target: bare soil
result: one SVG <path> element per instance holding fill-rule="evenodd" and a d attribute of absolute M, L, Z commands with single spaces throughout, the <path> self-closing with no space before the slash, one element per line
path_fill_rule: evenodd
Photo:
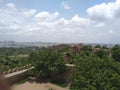
<path fill-rule="evenodd" d="M 68 87 L 64 88 L 58 86 L 48 82 L 46 83 L 42 83 L 32 82 L 32 83 L 27 81 L 27 82 L 24 83 L 19 85 L 14 85 L 12 86 L 12 90 L 69 90 L 69 88 Z"/>

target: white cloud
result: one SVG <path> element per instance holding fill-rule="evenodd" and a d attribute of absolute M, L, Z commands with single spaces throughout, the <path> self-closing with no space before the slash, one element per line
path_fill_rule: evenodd
<path fill-rule="evenodd" d="M 41 12 L 37 12 L 37 10 L 33 9 L 18 9 L 13 5 L 16 9 L 17 10 L 13 10 L 8 8 L 3 9 L 0 14 L 0 40 L 6 40 L 25 41 L 37 41 L 64 42 L 79 42 L 104 43 L 118 43 L 120 42 L 119 37 L 120 39 L 120 34 L 119 36 L 120 31 L 119 29 L 120 27 L 119 22 L 120 24 L 119 13 L 119 4 L 120 0 L 117 0 L 116 2 L 104 4 L 96 5 L 92 7 L 87 10 L 88 14 L 88 17 L 81 17 L 78 15 L 77 14 L 72 17 L 68 19 L 67 19 L 64 17 L 61 18 L 61 14 L 58 12 L 57 11 L 53 13 L 46 11 Z M 103 8 L 104 6 L 104 10 Z"/>
<path fill-rule="evenodd" d="M 40 12 L 35 15 L 35 18 L 40 21 L 52 21 L 56 19 L 57 17 L 58 19 L 59 14 L 60 13 L 56 12 L 52 14 L 51 14 L 48 12 L 47 12 L 43 11 L 45 12 Z"/>
<path fill-rule="evenodd" d="M 23 11 L 23 15 L 28 16 L 26 17 L 33 16 L 37 11 L 34 9 L 30 9 L 32 10 L 25 10 Z"/>
<path fill-rule="evenodd" d="M 62 2 L 62 4 L 61 4 L 64 9 L 67 10 L 71 9 L 72 8 L 65 3 L 66 2 Z"/>
<path fill-rule="evenodd" d="M 118 0 L 115 2 L 107 3 L 103 3 L 99 5 L 96 5 L 87 9 L 87 12 L 90 17 L 90 18 L 94 19 L 101 20 L 111 19 L 116 17 L 120 17 L 120 12 L 119 14 L 120 10 L 120 0 Z"/>
<path fill-rule="evenodd" d="M 105 25 L 105 23 L 100 23 L 96 24 L 96 27 L 101 28 L 99 27 L 104 27 Z"/>
<path fill-rule="evenodd" d="M 10 9 L 16 10 L 16 7 L 14 3 L 7 3 L 7 5 L 6 6 Z"/>

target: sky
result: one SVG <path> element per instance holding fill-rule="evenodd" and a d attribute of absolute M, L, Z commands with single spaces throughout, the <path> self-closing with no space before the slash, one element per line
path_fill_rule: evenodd
<path fill-rule="evenodd" d="M 8 41 L 29 42 L 38 41 L 49 42 L 72 43 L 113 43 L 117 44 L 120 43 L 120 0 L 0 0 L 0 41 Z"/>

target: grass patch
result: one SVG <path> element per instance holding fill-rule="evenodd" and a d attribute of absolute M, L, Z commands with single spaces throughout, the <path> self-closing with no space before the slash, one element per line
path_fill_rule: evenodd
<path fill-rule="evenodd" d="M 67 87 L 68 83 L 67 85 L 67 82 L 51 82 L 56 85 L 64 88 Z"/>
<path fill-rule="evenodd" d="M 21 84 L 25 83 L 28 79 L 24 79 L 20 81 L 16 84 Z"/>

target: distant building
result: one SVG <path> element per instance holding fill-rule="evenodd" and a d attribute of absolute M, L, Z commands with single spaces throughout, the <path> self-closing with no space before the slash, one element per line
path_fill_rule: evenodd
<path fill-rule="evenodd" d="M 67 48 L 71 48 L 71 46 L 66 44 L 59 44 L 61 45 L 56 45 L 52 46 L 53 49 L 57 51 Z"/>
<path fill-rule="evenodd" d="M 83 44 L 76 44 L 78 45 L 74 45 L 72 48 L 72 53 L 75 54 L 76 54 L 82 50 L 83 46 Z"/>

